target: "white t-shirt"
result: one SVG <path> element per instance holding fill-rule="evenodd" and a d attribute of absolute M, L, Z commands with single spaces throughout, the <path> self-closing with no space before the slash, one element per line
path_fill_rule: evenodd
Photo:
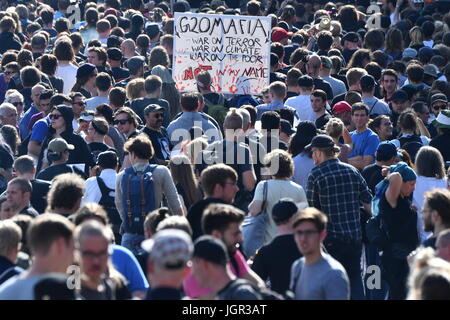
<path fill-rule="evenodd" d="M 56 71 L 55 76 L 58 77 L 62 78 L 64 82 L 63 91 L 64 94 L 69 94 L 71 91 L 76 82 L 76 76 L 78 68 L 74 64 L 70 64 L 66 66 L 58 66 Z"/>
<path fill-rule="evenodd" d="M 309 120 L 314 122 L 317 118 L 315 113 L 312 108 L 310 99 L 310 95 L 297 95 L 299 96 L 288 98 L 284 104 L 295 109 L 299 118 L 298 122 L 299 121 Z M 293 126 L 296 126 L 295 122 Z"/>

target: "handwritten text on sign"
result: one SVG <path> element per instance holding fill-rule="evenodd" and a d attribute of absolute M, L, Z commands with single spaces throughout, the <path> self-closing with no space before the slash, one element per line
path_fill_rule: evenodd
<path fill-rule="evenodd" d="M 195 78 L 198 73 L 204 70 L 208 71 L 213 79 L 212 90 L 218 92 L 236 94 L 259 94 L 263 88 L 269 85 L 270 43 L 271 22 L 270 18 L 262 17 L 214 15 L 183 13 L 175 13 L 175 33 L 173 73 L 177 88 L 181 91 L 192 91 L 197 89 Z"/>

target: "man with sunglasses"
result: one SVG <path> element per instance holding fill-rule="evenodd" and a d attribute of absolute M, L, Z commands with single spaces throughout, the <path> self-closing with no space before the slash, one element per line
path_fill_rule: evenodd
<path fill-rule="evenodd" d="M 144 117 L 147 125 L 143 128 L 142 132 L 148 136 L 152 143 L 155 153 L 153 157 L 150 162 L 153 163 L 163 165 L 167 164 L 170 159 L 170 153 L 172 146 L 168 135 L 166 129 L 162 126 L 164 114 L 164 108 L 159 105 L 155 104 L 149 104 L 144 110 Z"/>
<path fill-rule="evenodd" d="M 326 215 L 315 208 L 306 208 L 298 213 L 293 223 L 295 241 L 299 250 L 304 256 L 293 263 L 291 271 L 291 290 L 294 292 L 296 300 L 348 300 L 350 297 L 350 289 L 349 280 L 346 271 L 342 265 L 330 255 L 323 251 L 323 242 L 327 235 L 326 227 L 328 219 Z"/>
<path fill-rule="evenodd" d="M 78 131 L 79 125 L 78 121 L 82 112 L 85 110 L 86 106 L 86 102 L 82 93 L 78 92 L 73 92 L 69 95 L 72 100 L 72 107 L 74 115 L 74 119 L 72 123 L 72 124 L 74 131 Z"/>
<path fill-rule="evenodd" d="M 32 103 L 30 107 L 25 113 L 21 121 L 19 126 L 21 138 L 22 140 L 26 138 L 31 130 L 28 127 L 29 124 L 32 116 L 41 111 L 38 109 L 40 100 L 40 96 L 42 92 L 46 89 L 42 84 L 37 84 L 32 88 L 31 95 Z"/>
<path fill-rule="evenodd" d="M 437 118 L 439 114 L 442 110 L 447 110 L 448 108 L 448 101 L 447 96 L 441 93 L 437 93 L 433 95 L 432 96 L 430 102 L 430 110 L 432 114 L 431 117 L 432 117 L 431 121 Z"/>
<path fill-rule="evenodd" d="M 128 140 L 138 135 L 137 126 L 138 128 L 139 123 L 136 115 L 130 108 L 126 107 L 121 107 L 123 108 L 118 109 L 115 115 L 114 120 L 114 124 L 117 128 L 119 132 L 125 136 L 125 140 Z"/>

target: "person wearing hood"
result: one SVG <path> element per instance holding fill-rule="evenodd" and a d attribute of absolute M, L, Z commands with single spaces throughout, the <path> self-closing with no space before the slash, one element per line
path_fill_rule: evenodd
<path fill-rule="evenodd" d="M 72 108 L 65 105 L 59 105 L 53 110 L 49 116 L 51 123 L 51 128 L 50 128 L 46 138 L 43 143 L 41 152 L 39 158 L 37 168 L 38 172 L 47 167 L 50 161 L 47 154 L 50 141 L 56 138 L 62 138 L 69 144 L 73 145 L 74 149 L 69 151 L 69 156 L 67 162 L 69 164 L 84 164 L 85 166 L 84 171 L 87 177 L 89 174 L 89 168 L 95 165 L 89 147 L 83 138 L 73 132 L 72 122 L 74 116 Z"/>

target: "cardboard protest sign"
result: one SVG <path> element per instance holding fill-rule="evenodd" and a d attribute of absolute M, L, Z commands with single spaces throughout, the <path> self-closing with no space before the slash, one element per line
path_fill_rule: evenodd
<path fill-rule="evenodd" d="M 200 71 L 207 70 L 213 79 L 212 90 L 216 92 L 236 94 L 260 94 L 262 89 L 269 85 L 270 57 L 271 18 L 265 17 L 196 14 L 187 13 L 175 13 L 174 47 L 173 62 L 173 75 L 178 91 L 193 91 L 197 90 L 195 78 Z"/>

